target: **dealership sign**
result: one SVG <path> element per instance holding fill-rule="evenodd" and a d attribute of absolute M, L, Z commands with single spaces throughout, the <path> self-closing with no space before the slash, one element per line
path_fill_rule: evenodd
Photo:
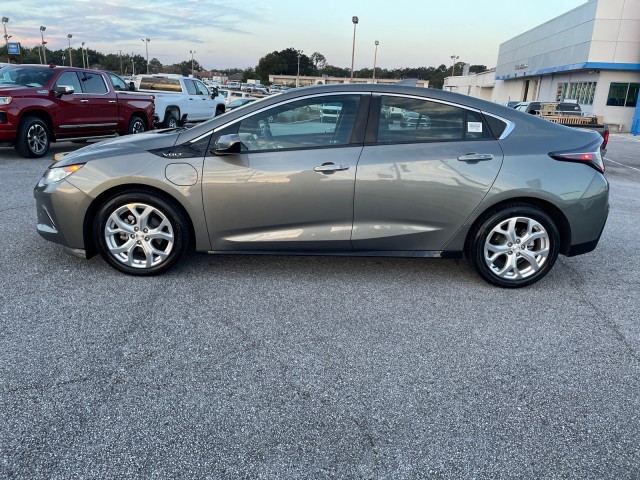
<path fill-rule="evenodd" d="M 9 42 L 8 45 L 8 53 L 10 54 L 19 55 L 20 53 L 20 44 L 17 42 Z"/>

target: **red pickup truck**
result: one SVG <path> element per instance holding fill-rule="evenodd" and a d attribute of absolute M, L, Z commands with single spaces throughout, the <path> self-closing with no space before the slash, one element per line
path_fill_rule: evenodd
<path fill-rule="evenodd" d="M 154 127 L 154 99 L 152 95 L 125 91 L 131 88 L 115 74 L 79 68 L 35 65 L 5 65 L 0 68 L 0 145 L 13 145 L 22 156 L 30 158 L 43 157 L 47 152 L 51 142 L 67 140 L 75 141 L 93 138 L 102 138 L 142 132 Z"/>

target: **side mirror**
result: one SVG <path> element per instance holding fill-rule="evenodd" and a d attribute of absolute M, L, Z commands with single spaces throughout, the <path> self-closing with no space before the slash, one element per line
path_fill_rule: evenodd
<path fill-rule="evenodd" d="M 215 143 L 212 153 L 222 156 L 226 155 L 235 154 L 241 153 L 242 146 L 242 142 L 240 136 L 236 134 L 221 135 Z"/>
<path fill-rule="evenodd" d="M 57 85 L 56 88 L 55 93 L 58 98 L 62 97 L 63 95 L 72 94 L 75 92 L 74 87 L 66 85 Z"/>
<path fill-rule="evenodd" d="M 217 88 L 215 87 L 212 88 L 212 93 L 211 97 L 214 99 L 218 97 L 219 96 L 219 92 Z"/>
<path fill-rule="evenodd" d="M 129 84 L 129 89 L 130 91 L 134 91 L 136 90 L 135 85 L 133 81 L 130 81 Z"/>

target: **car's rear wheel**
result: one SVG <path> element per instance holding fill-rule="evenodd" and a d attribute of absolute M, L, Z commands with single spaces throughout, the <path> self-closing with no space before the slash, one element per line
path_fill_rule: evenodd
<path fill-rule="evenodd" d="M 19 126 L 15 143 L 15 148 L 18 153 L 24 157 L 29 158 L 38 158 L 42 157 L 48 152 L 50 145 L 50 134 L 47 125 L 39 118 L 31 116 L 23 119 Z"/>
<path fill-rule="evenodd" d="M 558 228 L 549 215 L 537 208 L 527 205 L 506 205 L 488 212 L 482 217 L 473 231 L 467 246 L 467 255 L 474 268 L 485 280 L 500 287 L 515 288 L 530 285 L 541 279 L 551 270 L 558 256 L 559 240 Z"/>
<path fill-rule="evenodd" d="M 140 276 L 161 274 L 168 270 L 181 260 L 190 249 L 190 232 L 187 219 L 180 209 L 174 203 L 152 193 L 132 193 L 119 194 L 110 199 L 100 208 L 94 221 L 93 229 L 94 241 L 103 258 L 116 269 L 127 274 Z"/>
<path fill-rule="evenodd" d="M 164 127 L 167 128 L 177 128 L 178 126 L 178 121 L 176 117 L 172 114 L 171 113 L 167 113 L 165 117 L 164 123 Z"/>
<path fill-rule="evenodd" d="M 130 120 L 127 131 L 127 134 L 135 134 L 142 133 L 146 131 L 146 125 L 143 119 L 137 115 L 133 115 Z"/>

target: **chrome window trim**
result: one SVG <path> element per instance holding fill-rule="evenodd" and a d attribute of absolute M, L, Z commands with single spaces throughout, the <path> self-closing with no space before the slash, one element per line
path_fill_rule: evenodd
<path fill-rule="evenodd" d="M 408 94 L 396 93 L 388 93 L 376 92 L 372 95 L 375 97 L 391 96 L 396 97 L 400 97 L 433 102 L 471 111 L 478 113 L 482 113 L 482 110 L 471 107 L 447 101 L 425 96 L 420 96 Z"/>
<path fill-rule="evenodd" d="M 505 129 L 501 135 L 497 140 L 502 140 L 508 137 L 515 128 L 515 124 L 511 121 L 505 118 L 495 114 L 484 111 L 480 112 L 485 115 L 490 116 L 503 122 L 507 125 Z"/>
<path fill-rule="evenodd" d="M 203 139 L 210 135 L 244 120 L 256 114 L 261 113 L 277 106 L 285 105 L 296 101 L 314 98 L 329 96 L 352 95 L 371 95 L 371 92 L 353 91 L 355 92 L 331 92 L 307 95 L 290 99 L 286 101 L 275 104 L 253 111 L 220 126 L 190 141 L 189 143 L 194 143 Z"/>

